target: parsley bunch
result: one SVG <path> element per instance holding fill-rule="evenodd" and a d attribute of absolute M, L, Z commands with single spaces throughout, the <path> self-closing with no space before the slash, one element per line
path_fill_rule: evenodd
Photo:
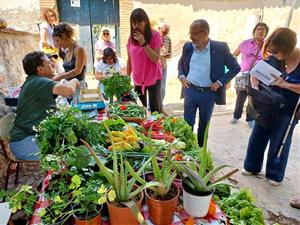
<path fill-rule="evenodd" d="M 130 91 L 131 91 L 132 87 L 130 83 L 131 81 L 130 76 L 125 75 L 121 75 L 117 72 L 113 70 L 112 72 L 112 76 L 105 79 L 104 79 L 103 83 L 104 85 L 104 91 L 107 96 L 112 100 L 114 96 L 119 100 L 120 100 L 122 95 Z"/>

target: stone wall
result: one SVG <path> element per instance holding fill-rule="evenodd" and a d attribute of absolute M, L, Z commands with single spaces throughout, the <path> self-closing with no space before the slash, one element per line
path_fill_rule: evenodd
<path fill-rule="evenodd" d="M 26 76 L 23 70 L 22 64 L 22 60 L 25 55 L 30 52 L 37 49 L 39 38 L 38 34 L 31 33 L 18 31 L 7 29 L 0 29 L 0 73 L 4 75 L 6 79 L 5 80 L 4 84 L 0 84 L 5 88 L 7 86 L 16 86 L 22 84 Z"/>
<path fill-rule="evenodd" d="M 40 19 L 40 1 L 38 0 L 1 0 L 0 11 L 0 17 L 6 20 L 8 24 L 8 26 L 17 30 L 25 31 L 27 32 L 38 33 L 38 28 L 37 24 L 39 23 Z"/>
<path fill-rule="evenodd" d="M 288 16 L 292 0 L 266 0 L 262 1 L 258 0 L 251 0 L 247 1 L 237 0 L 232 1 L 226 0 L 213 0 L 209 1 L 189 0 L 136 0 L 132 2 L 134 8 L 140 7 L 145 9 L 150 18 L 158 22 L 164 20 L 171 25 L 170 36 L 173 42 L 175 52 L 180 53 L 183 42 L 189 40 L 188 34 L 190 25 L 193 20 L 201 18 L 206 19 L 210 25 L 211 29 L 210 36 L 213 39 L 224 41 L 228 43 L 231 50 L 234 51 L 240 42 L 246 38 L 251 37 L 251 32 L 256 21 L 261 15 L 261 2 L 266 3 L 263 12 L 263 21 L 269 25 L 271 31 L 280 26 L 284 25 Z M 290 27 L 299 34 L 300 32 L 300 9 L 299 7 L 294 11 Z"/>

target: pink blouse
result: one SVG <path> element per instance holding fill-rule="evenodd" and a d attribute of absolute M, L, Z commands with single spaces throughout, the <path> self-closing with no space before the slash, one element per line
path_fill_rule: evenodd
<path fill-rule="evenodd" d="M 145 87 L 147 87 L 155 84 L 157 80 L 162 80 L 162 68 L 159 60 L 157 63 L 152 62 L 145 52 L 143 47 L 140 45 L 134 45 L 130 36 L 127 43 L 127 49 L 130 56 L 131 61 L 132 75 L 135 86 L 142 86 L 142 93 L 144 94 Z M 151 49 L 155 50 L 162 46 L 162 40 L 159 32 L 152 30 L 152 37 L 149 45 Z"/>

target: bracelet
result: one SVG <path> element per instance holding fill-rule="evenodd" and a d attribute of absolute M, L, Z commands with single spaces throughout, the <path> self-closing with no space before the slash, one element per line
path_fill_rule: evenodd
<path fill-rule="evenodd" d="M 141 46 L 141 47 L 145 47 L 148 43 L 145 41 Z"/>
<path fill-rule="evenodd" d="M 66 80 L 65 79 L 62 79 L 62 81 L 61 79 L 59 83 L 61 84 L 64 84 Z"/>

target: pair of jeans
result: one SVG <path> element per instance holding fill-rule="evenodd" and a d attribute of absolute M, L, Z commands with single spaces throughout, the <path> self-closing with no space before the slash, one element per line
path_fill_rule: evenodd
<path fill-rule="evenodd" d="M 184 91 L 184 118 L 187 123 L 193 128 L 194 127 L 197 109 L 199 109 L 199 119 L 197 135 L 198 139 L 198 144 L 201 148 L 203 145 L 203 141 L 206 127 L 211 118 L 214 106 L 216 95 L 215 91 L 208 90 L 201 92 L 191 87 L 189 88 L 185 88 Z"/>
<path fill-rule="evenodd" d="M 161 99 L 163 100 L 161 100 L 163 104 L 164 97 L 165 99 L 166 87 L 167 71 L 167 69 L 163 69 L 162 73 L 163 77 L 163 79 L 161 81 Z"/>
<path fill-rule="evenodd" d="M 278 163 L 275 159 L 278 153 L 289 123 L 291 119 L 291 116 L 280 114 L 273 122 L 271 127 L 267 129 L 264 128 L 257 123 L 255 124 L 249 139 L 246 156 L 244 163 L 244 169 L 250 172 L 260 172 L 263 166 L 264 154 L 269 142 L 269 147 L 267 157 L 266 167 L 266 171 L 265 175 L 268 179 L 280 182 L 283 180 L 287 163 L 292 140 L 293 131 L 297 123 L 297 120 L 294 120 L 288 133 L 287 138 L 283 146 L 283 150 L 280 158 Z"/>
<path fill-rule="evenodd" d="M 10 149 L 17 159 L 22 160 L 39 160 L 39 158 L 36 154 L 40 152 L 40 150 L 33 135 L 31 135 L 27 137 L 20 141 L 18 141 L 10 142 Z"/>
<path fill-rule="evenodd" d="M 162 109 L 161 92 L 161 80 L 157 80 L 155 84 L 151 86 L 146 87 L 145 90 L 144 94 L 142 94 L 142 86 L 135 86 L 135 90 L 139 96 L 139 98 L 144 106 L 147 108 L 147 92 L 149 96 L 149 106 L 151 113 L 154 112 L 162 113 Z"/>
<path fill-rule="evenodd" d="M 236 95 L 237 95 L 235 107 L 234 112 L 234 118 L 236 119 L 240 119 L 242 115 L 243 111 L 244 104 L 247 98 L 247 91 L 240 91 L 236 90 Z M 250 115 L 246 112 L 246 121 L 248 122 L 253 120 Z"/>

